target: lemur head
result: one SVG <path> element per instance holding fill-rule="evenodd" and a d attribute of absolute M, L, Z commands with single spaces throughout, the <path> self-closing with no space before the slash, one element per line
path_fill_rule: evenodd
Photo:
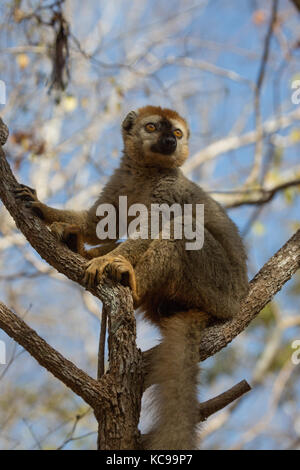
<path fill-rule="evenodd" d="M 122 124 L 122 129 L 125 151 L 125 155 L 140 166 L 167 168 L 173 168 L 181 166 L 188 156 L 188 146 L 189 130 L 186 121 L 175 111 L 153 106 L 146 106 L 136 111 L 132 111 L 127 115 Z"/>

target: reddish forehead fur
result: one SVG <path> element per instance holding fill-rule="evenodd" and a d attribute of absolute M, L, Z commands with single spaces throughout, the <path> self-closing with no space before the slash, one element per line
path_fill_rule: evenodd
<path fill-rule="evenodd" d="M 141 107 L 138 111 L 139 117 L 144 117 L 148 115 L 151 115 L 156 114 L 164 118 L 175 119 L 179 120 L 184 124 L 187 129 L 188 127 L 186 120 L 179 115 L 176 111 L 170 109 L 153 106 L 148 105 L 150 106 Z"/>

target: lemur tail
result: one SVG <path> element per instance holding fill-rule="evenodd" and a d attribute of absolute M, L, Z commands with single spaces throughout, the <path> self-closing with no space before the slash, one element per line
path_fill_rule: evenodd
<path fill-rule="evenodd" d="M 164 320 L 161 326 L 163 336 L 163 340 L 154 353 L 149 379 L 151 384 L 156 384 L 153 398 L 153 402 L 157 417 L 153 428 L 146 440 L 146 448 L 156 450 L 190 450 L 196 448 L 196 428 L 198 420 L 197 380 L 198 370 L 199 344 L 202 332 L 207 323 L 208 315 L 194 310 L 177 314 Z"/>

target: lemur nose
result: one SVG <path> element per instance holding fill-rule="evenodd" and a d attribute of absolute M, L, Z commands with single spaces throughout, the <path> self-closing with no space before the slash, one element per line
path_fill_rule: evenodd
<path fill-rule="evenodd" d="M 175 150 L 177 145 L 177 141 L 175 136 L 168 134 L 170 135 L 167 135 L 163 136 L 162 141 L 162 145 L 166 151 L 170 152 L 170 153 L 174 151 Z"/>

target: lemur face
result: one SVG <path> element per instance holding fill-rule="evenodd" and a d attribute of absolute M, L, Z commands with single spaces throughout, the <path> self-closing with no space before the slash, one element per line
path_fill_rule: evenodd
<path fill-rule="evenodd" d="M 188 155 L 188 145 L 189 131 L 185 120 L 174 111 L 157 107 L 148 106 L 140 109 L 137 113 L 133 112 L 128 114 L 123 123 L 123 135 L 126 154 L 138 164 L 144 166 L 164 168 L 172 168 L 182 166 Z"/>

